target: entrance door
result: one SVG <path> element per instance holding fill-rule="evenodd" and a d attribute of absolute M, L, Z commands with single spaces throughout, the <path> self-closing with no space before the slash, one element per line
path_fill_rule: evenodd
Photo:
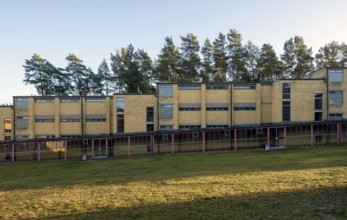
<path fill-rule="evenodd" d="M 96 159 L 106 158 L 107 154 L 106 156 L 106 148 L 107 144 L 106 139 L 95 139 L 94 142 L 94 153 L 93 158 Z"/>
<path fill-rule="evenodd" d="M 275 128 L 270 128 L 270 146 L 284 146 L 284 127 L 277 127 Z"/>

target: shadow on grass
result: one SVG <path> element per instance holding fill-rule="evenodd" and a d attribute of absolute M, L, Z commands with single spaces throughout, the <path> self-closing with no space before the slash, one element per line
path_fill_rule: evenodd
<path fill-rule="evenodd" d="M 5 191 L 25 189 L 36 189 L 46 187 L 66 187 L 76 185 L 126 184 L 127 183 L 141 181 L 160 181 L 170 179 L 177 179 L 213 175 L 230 175 L 243 174 L 249 172 L 256 172 L 279 171 L 310 169 L 332 167 L 347 166 L 347 147 L 326 147 L 322 148 L 307 148 L 268 152 L 260 151 L 210 153 L 202 154 L 189 154 L 169 156 L 140 157 L 107 159 L 93 162 L 73 161 L 38 162 L 11 164 L 0 164 L 0 190 Z"/>
<path fill-rule="evenodd" d="M 167 204 L 159 204 L 143 205 L 135 207 L 120 208 L 106 207 L 93 207 L 94 210 L 88 212 L 76 213 L 54 216 L 49 218 L 45 217 L 45 219 L 347 219 L 347 187 L 339 188 L 319 188 L 312 190 L 266 193 L 248 194 L 230 197 L 202 197 L 190 202 L 175 202 Z"/>

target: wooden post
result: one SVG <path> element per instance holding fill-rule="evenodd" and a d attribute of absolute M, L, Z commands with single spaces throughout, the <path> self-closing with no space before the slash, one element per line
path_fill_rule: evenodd
<path fill-rule="evenodd" d="M 205 152 L 206 148 L 205 150 L 206 147 L 205 142 L 205 131 L 203 131 L 202 134 L 202 152 Z"/>
<path fill-rule="evenodd" d="M 171 134 L 172 138 L 171 148 L 172 146 L 171 153 L 174 154 L 175 152 L 175 147 L 174 134 Z"/>
<path fill-rule="evenodd" d="M 12 143 L 11 148 L 11 161 L 14 162 L 15 162 L 15 153 L 14 148 L 15 150 L 15 145 L 16 144 Z"/>
<path fill-rule="evenodd" d="M 234 129 L 234 149 L 236 152 L 237 148 L 237 131 L 238 130 Z"/>
<path fill-rule="evenodd" d="M 131 139 L 129 135 L 128 137 L 128 155 L 130 158 L 131 154 Z"/>
<path fill-rule="evenodd" d="M 64 160 L 67 160 L 67 141 L 64 141 Z"/>
<path fill-rule="evenodd" d="M 310 133 L 311 139 L 311 146 L 315 145 L 314 144 L 314 140 L 313 135 L 314 137 L 313 132 L 314 134 L 313 129 L 313 124 L 311 124 L 311 135 Z"/>

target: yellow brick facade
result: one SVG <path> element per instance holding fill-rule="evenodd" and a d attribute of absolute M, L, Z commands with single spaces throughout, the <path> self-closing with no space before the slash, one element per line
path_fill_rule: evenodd
<path fill-rule="evenodd" d="M 110 135 L 122 132 L 127 133 L 177 129 L 204 128 L 256 125 L 276 123 L 311 122 L 319 120 L 342 119 L 346 118 L 346 111 L 347 95 L 343 93 L 347 87 L 347 69 L 328 69 L 319 69 L 303 79 L 293 80 L 281 80 L 271 83 L 197 83 L 193 84 L 177 83 L 170 84 L 166 83 L 157 85 L 157 94 L 120 94 L 104 97 L 95 97 L 91 96 L 83 97 L 14 97 L 14 107 L 0 107 L 0 140 L 6 140 L 9 136 L 14 139 L 103 135 Z M 283 94 L 285 84 L 290 86 L 290 95 L 285 98 Z M 11 129 L 5 129 L 4 119 L 12 119 Z M 317 108 L 317 95 L 321 97 L 321 108 Z M 123 103 L 123 110 L 117 108 L 117 100 Z M 287 105 L 288 116 L 284 116 L 284 105 Z M 153 111 L 151 119 L 148 118 L 147 111 Z M 289 116 L 289 120 L 284 119 Z"/>

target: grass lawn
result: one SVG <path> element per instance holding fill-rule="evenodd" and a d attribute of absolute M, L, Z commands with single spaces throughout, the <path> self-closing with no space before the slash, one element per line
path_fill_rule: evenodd
<path fill-rule="evenodd" d="M 119 158 L 94 161 L 72 161 L 38 162 L 0 164 L 0 219 L 26 219 L 30 218 L 61 219 L 253 219 L 347 219 L 347 146 L 327 147 L 292 149 L 266 152 L 258 151 L 193 154 L 166 156 Z"/>

